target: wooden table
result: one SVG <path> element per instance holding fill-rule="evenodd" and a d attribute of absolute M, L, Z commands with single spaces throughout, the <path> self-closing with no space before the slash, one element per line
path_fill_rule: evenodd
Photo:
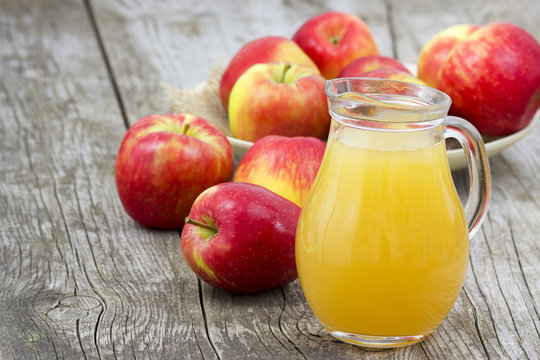
<path fill-rule="evenodd" d="M 368 359 L 538 359 L 540 355 L 540 152 L 540 127 L 519 143 L 491 159 L 493 193 L 490 213 L 480 232 L 471 241 L 470 264 L 462 292 L 449 316 L 435 333 L 420 344 L 396 350 L 369 352 L 334 340 L 320 326 L 307 306 L 298 282 L 254 296 L 237 296 L 215 289 L 197 279 L 183 260 L 178 231 L 152 231 L 137 225 L 125 214 L 117 196 L 114 180 L 115 157 L 126 129 L 143 115 L 169 111 L 160 81 L 187 89 L 207 79 L 214 64 L 224 66 L 243 43 L 270 34 L 290 37 L 307 18 L 326 10 L 342 10 L 360 15 L 371 29 L 382 53 L 414 64 L 422 45 L 435 33 L 455 23 L 486 23 L 502 20 L 518 23 L 540 41 L 540 2 L 535 0 L 486 2 L 481 0 L 457 1 L 390 0 L 370 1 L 212 1 L 2 0 L 0 8 L 0 359 L 161 358 L 243 359 L 247 358 Z M 467 174 L 461 170 L 453 174 L 462 197 L 466 190 Z"/>

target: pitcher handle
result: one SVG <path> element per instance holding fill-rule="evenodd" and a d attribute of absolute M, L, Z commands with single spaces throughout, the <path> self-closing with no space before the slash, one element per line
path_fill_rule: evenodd
<path fill-rule="evenodd" d="M 454 138 L 458 140 L 463 148 L 467 160 L 469 173 L 469 195 L 464 209 L 469 231 L 469 238 L 473 237 L 479 229 L 487 214 L 491 197 L 491 177 L 489 164 L 483 140 L 476 128 L 469 122 L 461 118 L 453 116 L 448 116 L 445 120 L 445 138 Z"/>

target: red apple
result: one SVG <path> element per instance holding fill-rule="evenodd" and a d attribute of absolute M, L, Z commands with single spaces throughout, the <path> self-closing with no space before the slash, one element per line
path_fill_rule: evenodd
<path fill-rule="evenodd" d="M 459 42 L 464 39 L 477 29 L 480 27 L 474 24 L 458 24 L 445 29 L 434 36 L 425 44 L 420 53 L 417 66 L 417 77 L 433 88 L 436 86 L 438 73 L 441 66 L 451 49 Z"/>
<path fill-rule="evenodd" d="M 338 76 L 339 78 L 346 77 L 362 77 L 364 73 L 375 70 L 385 68 L 392 68 L 397 69 L 412 75 L 405 65 L 396 59 L 389 57 L 378 55 L 370 55 L 368 56 L 364 56 L 355 60 L 350 63 L 342 70 Z"/>
<path fill-rule="evenodd" d="M 117 190 L 125 211 L 137 222 L 144 226 L 163 229 L 176 229 L 181 228 L 195 198 L 204 190 L 218 183 L 230 180 L 233 169 L 233 158 L 231 146 L 226 137 L 221 131 L 202 118 L 185 114 L 161 114 L 143 117 L 130 127 L 123 139 L 117 157 L 115 171 Z"/>
<path fill-rule="evenodd" d="M 328 112 L 327 99 L 324 91 L 325 79 L 311 69 L 293 63 L 265 63 L 254 65 L 239 78 L 231 91 L 229 103 L 229 122 L 232 135 L 236 138 L 249 141 L 255 141 L 267 135 L 302 136 L 314 136 L 322 139 L 327 137 L 331 118 Z"/>
<path fill-rule="evenodd" d="M 302 65 L 312 69 L 313 71 L 318 72 L 318 69 L 314 62 L 304 53 L 296 43 L 289 39 L 283 37 L 273 36 L 267 36 L 250 42 L 245 45 L 237 52 L 228 65 L 224 72 L 220 81 L 219 92 L 221 100 L 225 110 L 228 110 L 228 105 L 230 93 L 236 81 L 247 69 L 256 64 L 270 62 L 290 62 Z"/>
<path fill-rule="evenodd" d="M 463 117 L 472 123 L 481 134 L 489 136 L 504 136 L 520 130 L 529 123 L 540 105 L 540 44 L 524 29 L 514 24 L 499 22 L 483 26 L 455 45 L 442 65 L 438 76 L 437 87 L 452 98 L 451 114 Z"/>
<path fill-rule="evenodd" d="M 254 143 L 241 160 L 238 165 L 233 178 L 234 182 L 246 182 L 260 185 L 276 193 L 300 206 L 302 206 L 316 176 L 320 166 L 325 149 L 325 143 L 317 138 L 309 137 L 297 137 L 267 136 Z"/>
<path fill-rule="evenodd" d="M 239 293 L 255 293 L 284 285 L 296 279 L 297 275 L 295 260 L 295 233 L 300 211 L 299 207 L 271 191 L 257 185 L 244 183 L 222 183 L 206 190 L 195 200 L 181 235 L 182 252 L 188 265 L 201 279 L 214 286 L 230 292 Z"/>
<path fill-rule="evenodd" d="M 293 39 L 317 65 L 321 73 L 325 78 L 330 79 L 337 77 L 341 70 L 352 61 L 360 57 L 370 55 L 377 55 L 378 51 L 377 46 L 369 29 L 363 20 L 352 14 L 340 12 L 326 12 L 310 19 L 301 26 L 294 35 Z"/>
<path fill-rule="evenodd" d="M 361 75 L 363 77 L 380 78 L 389 79 L 408 82 L 410 83 L 414 83 L 422 85 L 426 85 L 425 83 L 416 77 L 410 74 L 410 72 L 405 72 L 398 69 L 392 68 L 383 68 L 371 71 L 370 71 Z"/>

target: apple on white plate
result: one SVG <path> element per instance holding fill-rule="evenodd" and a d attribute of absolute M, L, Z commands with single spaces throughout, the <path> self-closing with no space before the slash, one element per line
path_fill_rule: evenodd
<path fill-rule="evenodd" d="M 325 78 L 330 79 L 337 77 L 341 70 L 351 62 L 356 59 L 363 56 L 379 54 L 378 48 L 369 28 L 365 22 L 354 14 L 333 11 L 323 13 L 315 16 L 304 23 L 296 32 L 292 38 L 317 65 L 321 73 Z"/>
<path fill-rule="evenodd" d="M 318 73 L 309 68 L 294 63 L 284 62 L 272 62 L 253 65 L 238 78 L 230 93 L 228 114 L 231 132 L 234 138 L 250 141 L 255 141 L 267 135 L 298 136 L 311 136 L 325 139 L 329 133 L 330 117 L 324 88 L 326 80 Z"/>

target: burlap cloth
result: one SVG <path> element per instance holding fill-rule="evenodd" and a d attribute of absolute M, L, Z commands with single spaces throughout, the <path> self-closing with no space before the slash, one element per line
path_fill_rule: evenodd
<path fill-rule="evenodd" d="M 174 113 L 187 113 L 204 118 L 216 126 L 228 136 L 231 136 L 231 133 L 226 112 L 222 105 L 219 93 L 219 87 L 221 76 L 224 70 L 222 67 L 215 66 L 211 69 L 211 73 L 207 81 L 191 89 L 182 89 L 162 82 L 161 85 L 165 94 L 169 98 L 165 101 L 168 102 L 170 111 Z"/>

